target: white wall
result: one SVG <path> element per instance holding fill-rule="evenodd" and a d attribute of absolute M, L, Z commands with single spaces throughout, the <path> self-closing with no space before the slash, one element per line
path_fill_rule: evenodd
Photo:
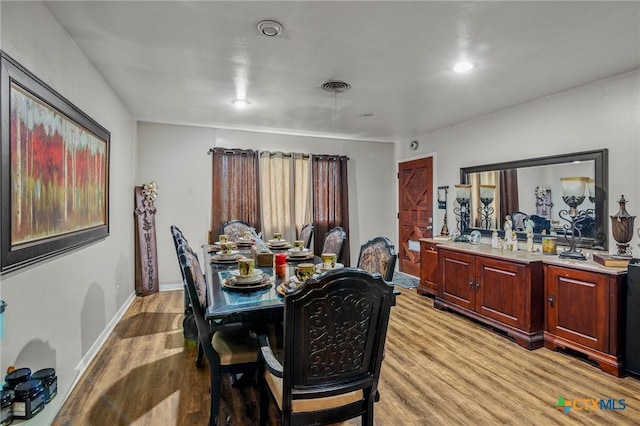
<path fill-rule="evenodd" d="M 111 132 L 110 163 L 110 235 L 104 240 L 3 276 L 0 286 L 1 298 L 9 304 L 4 315 L 5 329 L 0 348 L 0 372 L 4 372 L 8 366 L 29 367 L 34 371 L 46 367 L 55 367 L 58 378 L 59 394 L 31 423 L 50 424 L 78 373 L 76 369 L 134 291 L 132 221 L 134 173 L 136 160 L 135 124 L 129 112 L 84 55 L 53 18 L 46 7 L 40 2 L 1 2 L 1 48 L 46 83 L 60 93 Z"/>
<path fill-rule="evenodd" d="M 434 185 L 450 185 L 450 191 L 459 180 L 459 169 L 464 167 L 605 148 L 609 149 L 607 206 L 610 215 L 615 214 L 619 207 L 617 201 L 623 193 L 628 201 L 627 208 L 630 214 L 640 216 L 640 118 L 640 71 L 636 71 L 590 84 L 418 136 L 420 146 L 416 152 L 409 149 L 410 139 L 396 144 L 396 158 L 401 159 L 430 152 L 435 152 L 436 172 Z M 449 197 L 448 212 L 450 230 L 454 228 L 453 197 Z M 635 255 L 639 257 L 638 234 L 631 243 Z M 440 229 L 442 222 L 442 211 L 438 211 L 437 225 L 433 229 Z M 615 250 L 615 243 L 609 230 L 609 251 Z"/>
<path fill-rule="evenodd" d="M 393 242 L 396 234 L 395 203 L 393 197 L 396 182 L 392 144 L 260 133 L 199 127 L 158 124 L 141 122 L 138 126 L 139 158 L 137 179 L 139 184 L 155 180 L 159 187 L 156 218 L 160 284 L 182 282 L 169 229 L 173 223 L 180 228 L 194 248 L 206 243 L 210 217 L 211 191 L 211 158 L 206 152 L 212 147 L 255 149 L 275 151 L 346 155 L 350 158 L 348 174 L 349 185 L 350 233 L 351 261 L 355 265 L 361 244 L 378 235 L 388 236 Z"/>

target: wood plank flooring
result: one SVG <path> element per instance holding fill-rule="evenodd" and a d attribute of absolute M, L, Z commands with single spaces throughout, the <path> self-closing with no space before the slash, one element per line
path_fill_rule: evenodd
<path fill-rule="evenodd" d="M 415 290 L 400 289 L 402 293 L 392 311 L 380 384 L 381 399 L 375 406 L 375 424 L 383 426 L 412 425 L 640 425 L 640 380 L 631 377 L 617 378 L 600 371 L 596 366 L 575 356 L 542 348 L 534 351 L 526 351 L 506 337 L 456 314 L 434 309 L 432 299 L 417 295 Z M 209 395 L 209 374 L 207 368 L 197 369 L 194 364 L 196 348 L 182 337 L 182 291 L 170 291 L 136 299 L 57 415 L 53 425 L 154 425 L 205 425 L 208 419 Z M 222 389 L 220 425 L 253 425 L 258 423 L 258 393 L 253 384 L 235 389 L 226 378 Z M 567 400 L 586 399 L 625 399 L 625 410 L 572 409 L 566 414 L 555 408 L 560 396 Z M 273 410 L 269 424 L 278 425 Z M 359 419 L 343 425 L 360 425 Z"/>

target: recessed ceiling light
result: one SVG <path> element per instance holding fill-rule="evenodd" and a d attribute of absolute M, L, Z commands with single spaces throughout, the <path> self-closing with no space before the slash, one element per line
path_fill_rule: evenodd
<path fill-rule="evenodd" d="M 242 109 L 246 108 L 250 105 L 250 101 L 249 101 L 245 99 L 235 99 L 230 102 L 238 109 Z"/>
<path fill-rule="evenodd" d="M 370 113 L 371 112 L 367 113 L 365 113 L 364 112 L 363 117 L 370 117 L 374 116 L 374 113 Z"/>
<path fill-rule="evenodd" d="M 460 61 L 462 62 L 458 62 L 454 67 L 453 70 L 458 73 L 464 73 L 469 71 L 473 69 L 475 65 L 470 62 L 466 61 Z"/>
<path fill-rule="evenodd" d="M 277 36 L 283 32 L 283 26 L 279 22 L 272 20 L 265 20 L 258 22 L 257 27 L 260 33 L 266 36 L 271 37 Z"/>

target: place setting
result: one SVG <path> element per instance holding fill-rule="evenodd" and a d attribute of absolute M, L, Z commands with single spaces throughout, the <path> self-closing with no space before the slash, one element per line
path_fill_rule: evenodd
<path fill-rule="evenodd" d="M 279 232 L 275 232 L 274 234 L 273 232 L 273 237 L 267 241 L 267 245 L 272 249 L 278 250 L 290 248 L 292 247 L 290 243 L 285 239 L 282 238 L 282 234 Z"/>
<path fill-rule="evenodd" d="M 313 263 L 301 263 L 296 266 L 294 271 L 294 275 L 276 287 L 276 291 L 280 296 L 285 296 L 294 292 L 302 286 L 303 286 L 306 280 L 316 275 L 315 266 Z"/>
<path fill-rule="evenodd" d="M 312 259 L 314 256 L 312 252 L 307 248 L 304 247 L 304 241 L 300 240 L 294 240 L 292 248 L 288 249 L 287 253 L 287 260 L 297 261 L 306 260 Z"/>
<path fill-rule="evenodd" d="M 238 250 L 233 250 L 234 243 L 228 241 L 220 243 L 220 251 L 214 252 L 216 253 L 212 255 L 211 260 L 212 263 L 219 263 L 223 264 L 236 263 L 241 256 Z"/>
<path fill-rule="evenodd" d="M 236 243 L 238 247 L 249 247 L 255 244 L 255 240 L 252 235 L 250 231 L 245 231 L 241 237 L 237 239 Z"/>
<path fill-rule="evenodd" d="M 337 262 L 337 255 L 334 253 L 321 253 L 322 263 L 315 265 L 316 271 L 320 273 L 326 272 L 335 269 L 342 268 L 345 266 L 342 264 Z"/>
<path fill-rule="evenodd" d="M 229 271 L 229 275 L 221 281 L 223 288 L 242 291 L 258 290 L 270 286 L 273 279 L 271 275 L 265 273 L 260 269 L 254 268 L 254 260 L 250 258 L 242 258 L 237 261 L 238 269 Z"/>

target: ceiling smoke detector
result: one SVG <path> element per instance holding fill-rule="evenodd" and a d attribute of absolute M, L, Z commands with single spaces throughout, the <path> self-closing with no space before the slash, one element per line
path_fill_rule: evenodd
<path fill-rule="evenodd" d="M 351 88 L 351 86 L 348 82 L 333 80 L 335 81 L 327 81 L 321 84 L 321 88 L 326 91 L 334 93 L 340 93 L 345 91 Z"/>
<path fill-rule="evenodd" d="M 282 33 L 283 29 L 283 25 L 273 20 L 263 20 L 258 23 L 257 26 L 258 31 L 265 36 L 270 37 L 277 36 Z"/>

